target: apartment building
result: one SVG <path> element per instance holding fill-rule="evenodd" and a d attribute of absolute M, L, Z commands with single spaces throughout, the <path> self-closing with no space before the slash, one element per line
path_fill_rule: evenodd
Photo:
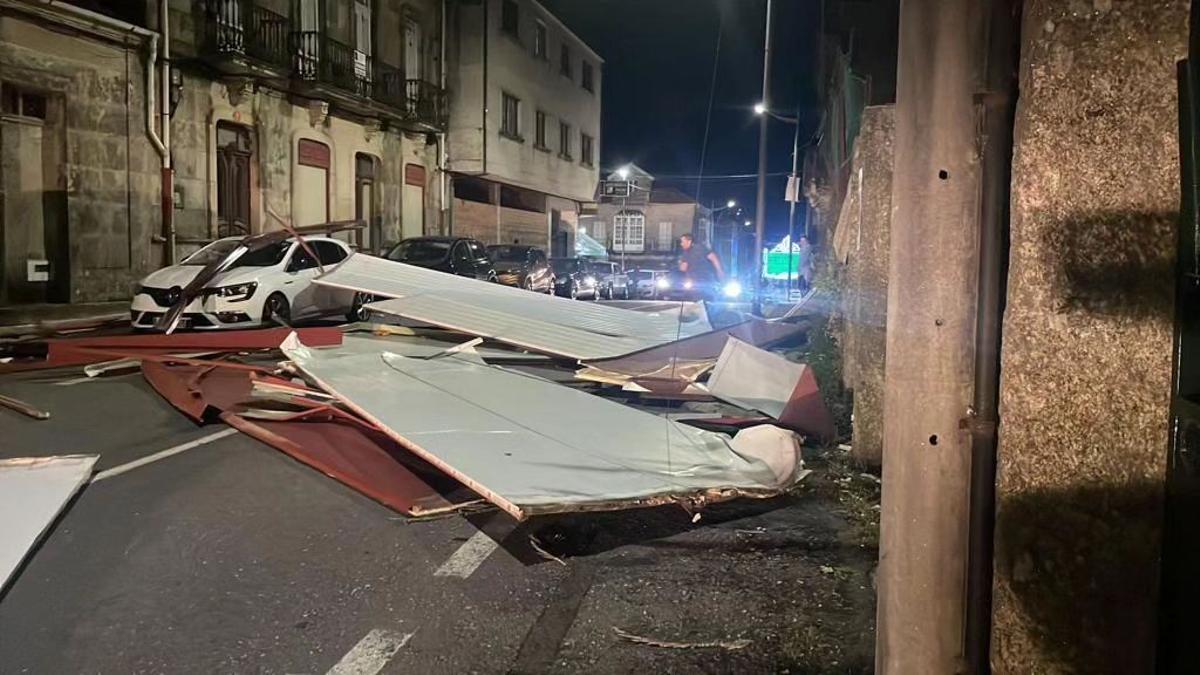
<path fill-rule="evenodd" d="M 599 176 L 602 59 L 535 0 L 476 0 L 451 3 L 448 27 L 449 88 L 453 93 L 449 108 L 449 136 L 447 165 L 452 177 L 451 227 L 455 233 L 477 237 L 486 243 L 517 242 L 545 247 L 558 256 L 572 252 L 582 206 L 592 201 Z"/>
<path fill-rule="evenodd" d="M 0 304 L 126 299 L 138 278 L 217 237 L 278 229 L 281 220 L 297 225 L 358 218 L 370 223 L 364 231 L 345 236 L 366 250 L 441 228 L 443 179 L 438 170 L 447 116 L 441 40 L 444 8 L 442 0 L 86 0 L 50 3 L 33 0 L 0 0 L 0 187 L 4 197 L 0 215 Z"/>

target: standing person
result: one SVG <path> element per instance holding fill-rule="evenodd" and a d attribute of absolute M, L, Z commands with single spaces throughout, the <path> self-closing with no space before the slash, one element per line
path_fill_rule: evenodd
<path fill-rule="evenodd" d="M 797 247 L 797 255 L 798 259 L 797 264 L 800 282 L 800 289 L 802 293 L 807 293 L 811 287 L 813 272 L 812 247 L 807 237 L 801 235 Z"/>
<path fill-rule="evenodd" d="M 705 245 L 697 243 L 691 233 L 685 233 L 680 238 L 681 253 L 679 259 L 679 270 L 692 278 L 695 283 L 699 284 L 723 281 L 725 275 L 719 256 Z"/>

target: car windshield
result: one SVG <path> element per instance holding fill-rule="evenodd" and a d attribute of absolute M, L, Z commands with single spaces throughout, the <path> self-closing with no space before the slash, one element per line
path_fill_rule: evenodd
<path fill-rule="evenodd" d="M 556 273 L 563 274 L 569 274 L 579 271 L 580 267 L 579 261 L 575 259 L 555 259 L 551 261 L 553 269 Z"/>
<path fill-rule="evenodd" d="M 390 260 L 402 262 L 421 263 L 439 262 L 447 257 L 451 247 L 451 243 L 447 241 L 419 239 L 402 241 L 393 248 L 386 256 Z"/>
<path fill-rule="evenodd" d="M 243 254 L 231 265 L 229 269 L 241 267 L 268 267 L 280 263 L 286 255 L 291 246 L 290 240 L 272 244 L 260 249 Z M 204 266 L 224 259 L 239 246 L 241 240 L 220 240 L 210 244 L 186 259 L 182 264 L 189 265 Z"/>
<path fill-rule="evenodd" d="M 607 274 L 614 272 L 611 265 L 612 264 L 600 262 L 592 262 L 588 264 L 588 270 L 596 273 Z"/>
<path fill-rule="evenodd" d="M 499 262 L 524 262 L 527 258 L 527 249 L 524 247 L 510 246 L 491 246 L 486 249 L 493 260 Z"/>
<path fill-rule="evenodd" d="M 648 271 L 640 270 L 636 270 L 629 274 L 630 278 L 641 281 L 642 280 L 650 280 L 653 276 L 652 272 Z"/>

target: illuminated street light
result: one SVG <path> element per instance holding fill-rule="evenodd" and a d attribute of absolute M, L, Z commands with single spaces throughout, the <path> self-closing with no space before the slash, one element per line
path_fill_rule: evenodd
<path fill-rule="evenodd" d="M 629 166 L 623 166 L 618 169 L 616 173 L 621 180 L 628 180 L 630 173 Z"/>
<path fill-rule="evenodd" d="M 736 201 L 732 199 L 731 199 L 727 201 L 726 208 L 734 208 L 736 205 Z"/>
<path fill-rule="evenodd" d="M 752 225 L 752 221 L 748 220 L 744 220 L 744 225 L 748 227 Z"/>
<path fill-rule="evenodd" d="M 755 104 L 753 110 L 756 115 L 763 115 L 766 111 L 766 107 L 764 103 L 760 102 Z"/>

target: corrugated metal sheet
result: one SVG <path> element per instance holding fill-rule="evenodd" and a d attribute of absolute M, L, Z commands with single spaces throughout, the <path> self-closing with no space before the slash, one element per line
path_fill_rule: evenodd
<path fill-rule="evenodd" d="M 457 356 L 418 360 L 384 352 L 366 353 L 359 350 L 308 350 L 297 343 L 285 344 L 284 351 L 303 372 L 418 455 L 518 518 L 540 513 L 619 508 L 684 499 L 716 499 L 742 495 L 771 495 L 780 491 L 773 473 L 764 462 L 734 453 L 727 439 L 537 378 Z"/>
<path fill-rule="evenodd" d="M 529 349 L 583 360 L 614 357 L 712 330 L 706 319 L 679 311 L 655 312 L 636 312 L 603 305 L 537 294 L 514 288 L 466 278 L 364 255 L 355 254 L 331 271 L 316 279 L 315 283 L 394 298 L 369 305 L 370 309 L 497 340 Z"/>

